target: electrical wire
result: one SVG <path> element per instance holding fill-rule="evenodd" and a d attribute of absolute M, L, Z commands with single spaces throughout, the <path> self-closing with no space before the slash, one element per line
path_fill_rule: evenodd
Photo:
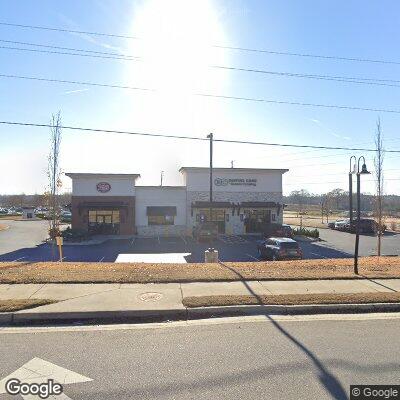
<path fill-rule="evenodd" d="M 178 139 L 182 139 L 202 141 L 209 141 L 209 139 L 202 137 L 197 137 L 176 135 L 172 135 L 157 133 L 151 133 L 127 131 L 96 128 L 88 128 L 73 126 L 59 126 L 59 128 L 68 130 L 92 132 L 113 133 L 133 135 L 152 137 L 157 137 Z M 342 150 L 355 151 L 376 152 L 376 149 L 360 148 L 337 147 L 291 144 L 275 143 L 248 141 L 221 139 L 216 138 L 212 140 L 216 142 L 242 144 L 271 146 L 282 147 L 304 148 L 308 148 L 328 150 Z M 42 127 L 53 128 L 57 126 L 49 124 L 32 123 L 12 121 L 0 121 L 0 124 L 7 125 L 19 126 Z M 386 150 L 386 152 L 395 153 L 400 153 L 400 150 Z"/>

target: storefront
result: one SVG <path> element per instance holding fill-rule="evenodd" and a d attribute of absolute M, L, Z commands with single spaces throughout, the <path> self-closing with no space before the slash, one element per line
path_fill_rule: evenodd
<path fill-rule="evenodd" d="M 185 183 L 181 186 L 137 186 L 136 181 L 140 174 L 87 174 L 73 173 L 67 174 L 72 180 L 72 227 L 85 230 L 92 234 L 112 235 L 173 236 L 191 235 L 194 227 L 205 221 L 212 221 L 216 223 L 221 234 L 248 234 L 262 232 L 266 225 L 274 223 L 282 223 L 282 175 L 289 170 L 279 169 L 215 168 L 213 183 L 213 200 L 210 204 L 209 181 L 209 168 L 184 167 L 180 169 Z"/>

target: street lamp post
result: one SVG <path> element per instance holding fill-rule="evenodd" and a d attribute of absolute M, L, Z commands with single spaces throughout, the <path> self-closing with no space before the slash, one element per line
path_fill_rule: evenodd
<path fill-rule="evenodd" d="M 353 221 L 353 194 L 352 187 L 353 175 L 355 172 L 356 163 L 357 159 L 354 155 L 350 157 L 349 177 L 349 210 L 350 226 L 352 225 Z M 354 157 L 354 163 L 352 166 L 352 161 Z"/>
<path fill-rule="evenodd" d="M 354 273 L 358 275 L 358 259 L 359 239 L 360 228 L 361 206 L 361 198 L 360 179 L 361 175 L 370 174 L 370 173 L 367 169 L 364 156 L 360 156 L 357 163 L 357 212 L 356 235 L 355 245 L 354 260 Z M 362 167 L 360 172 L 360 160 L 363 159 Z"/>

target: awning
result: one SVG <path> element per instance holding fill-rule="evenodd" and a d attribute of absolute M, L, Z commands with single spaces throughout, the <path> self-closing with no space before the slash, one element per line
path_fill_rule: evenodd
<path fill-rule="evenodd" d="M 105 202 L 81 202 L 78 204 L 78 208 L 85 208 L 104 209 L 116 209 L 124 207 L 128 207 L 128 204 L 123 202 L 112 202 L 109 201 Z"/>
<path fill-rule="evenodd" d="M 234 207 L 234 204 L 229 202 L 219 202 L 199 201 L 194 201 L 196 202 L 192 203 L 192 208 L 230 208 Z"/>
<path fill-rule="evenodd" d="M 267 202 L 255 201 L 253 202 L 242 202 L 240 205 L 241 208 L 267 208 L 276 207 L 280 207 L 282 206 L 278 203 L 274 202 Z"/>
<path fill-rule="evenodd" d="M 147 209 L 147 216 L 175 216 L 177 215 L 177 211 L 176 206 L 148 206 Z"/>

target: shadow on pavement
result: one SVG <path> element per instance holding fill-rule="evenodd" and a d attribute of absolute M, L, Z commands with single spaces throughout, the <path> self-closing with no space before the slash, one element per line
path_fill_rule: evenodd
<path fill-rule="evenodd" d="M 339 400 L 348 399 L 346 392 L 336 377 L 328 371 L 321 361 L 302 343 L 286 330 L 275 320 L 268 314 L 263 315 L 273 324 L 275 328 L 308 357 L 313 363 L 318 372 L 318 377 L 320 382 L 330 394 L 335 399 Z M 263 305 L 261 298 L 253 290 L 242 275 L 234 269 L 220 262 L 221 265 L 233 272 L 240 277 L 243 284 L 252 296 L 253 296 L 257 299 L 260 306 Z"/>

